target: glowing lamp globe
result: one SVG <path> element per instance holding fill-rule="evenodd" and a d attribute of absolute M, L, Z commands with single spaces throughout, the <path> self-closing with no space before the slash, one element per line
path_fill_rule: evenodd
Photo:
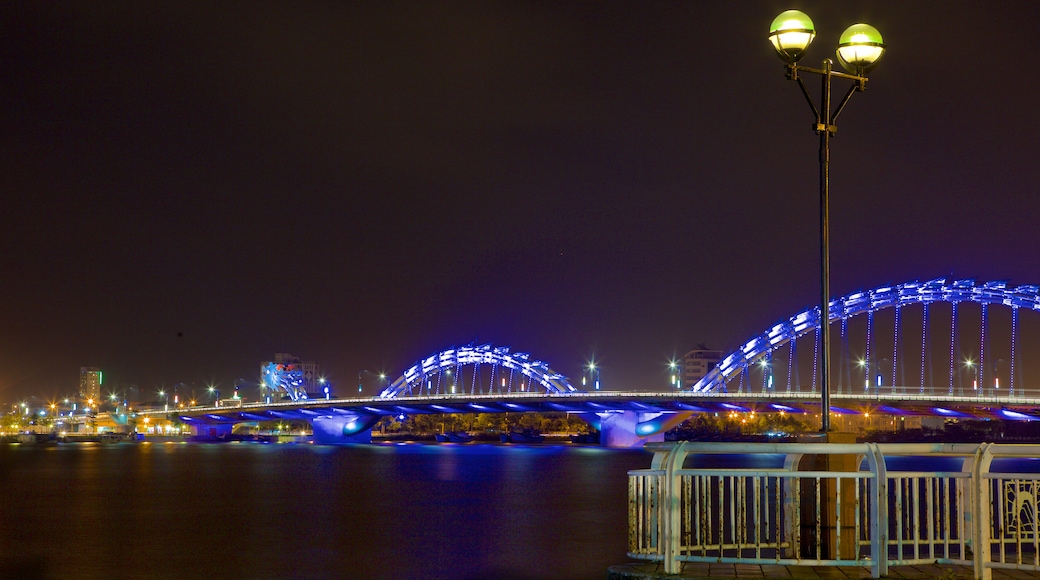
<path fill-rule="evenodd" d="M 881 35 L 877 29 L 867 24 L 859 23 L 848 27 L 840 36 L 837 51 L 837 58 L 840 64 L 849 72 L 853 74 L 862 74 L 874 68 L 885 51 L 885 46 Z"/>
<path fill-rule="evenodd" d="M 803 12 L 796 10 L 787 10 L 776 17 L 770 26 L 769 39 L 780 58 L 789 64 L 794 64 L 804 55 L 806 50 L 815 37 L 815 29 L 812 20 Z"/>

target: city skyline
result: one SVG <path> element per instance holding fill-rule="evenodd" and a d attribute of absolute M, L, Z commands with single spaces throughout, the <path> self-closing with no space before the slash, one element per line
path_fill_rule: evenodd
<path fill-rule="evenodd" d="M 0 7 L 0 77 L 2 182 L 8 204 L 0 237 L 0 263 L 6 275 L 0 313 L 0 401 L 61 395 L 76 388 L 80 366 L 101 368 L 107 384 L 159 385 L 258 382 L 257 365 L 280 351 L 318 362 L 334 384 L 349 391 L 362 369 L 397 375 L 421 358 L 453 346 L 489 343 L 528 353 L 575 380 L 588 360 L 597 361 L 605 389 L 667 387 L 669 361 L 702 344 L 728 352 L 756 333 L 818 301 L 817 140 L 804 101 L 766 39 L 770 22 L 783 9 L 798 8 L 813 17 L 818 36 L 802 63 L 812 67 L 828 56 L 845 26 L 868 21 L 883 34 L 889 50 L 840 118 L 831 151 L 831 295 L 918 279 L 1009 280 L 1009 285 L 1040 284 L 1040 255 L 1035 252 L 1040 114 L 1031 99 L 1040 82 L 1019 62 L 1039 10 L 1032 3 L 914 5 L 898 2 L 768 3 L 438 3 L 214 5 L 208 4 L 13 3 Z"/>

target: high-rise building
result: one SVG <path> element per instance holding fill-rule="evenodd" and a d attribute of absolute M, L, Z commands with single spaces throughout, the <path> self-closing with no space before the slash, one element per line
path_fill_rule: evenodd
<path fill-rule="evenodd" d="M 697 349 L 691 350 L 684 355 L 684 375 L 683 388 L 690 388 L 717 366 L 724 354 L 722 351 L 709 349 L 706 345 L 700 344 Z"/>
<path fill-rule="evenodd" d="M 102 379 L 102 372 L 99 368 L 91 367 L 81 367 L 79 381 L 79 396 L 82 401 L 93 406 L 100 403 Z M 93 403 L 87 403 L 89 401 L 93 401 Z"/>

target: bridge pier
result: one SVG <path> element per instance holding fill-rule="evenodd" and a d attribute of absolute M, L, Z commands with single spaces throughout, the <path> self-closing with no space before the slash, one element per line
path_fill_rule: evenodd
<path fill-rule="evenodd" d="M 365 443 L 371 443 L 372 437 L 372 428 L 379 419 L 378 416 L 356 414 L 329 415 L 316 417 L 310 420 L 313 432 L 313 440 L 314 444 L 331 445 L 339 445 Z"/>
<path fill-rule="evenodd" d="M 200 423 L 193 423 L 191 426 L 193 434 L 196 439 L 211 439 L 220 440 L 229 438 L 232 433 L 234 425 L 233 423 L 216 424 Z"/>
<path fill-rule="evenodd" d="M 664 433 L 690 416 L 691 412 L 676 413 L 621 411 L 623 412 L 598 413 L 599 420 L 600 442 L 602 446 L 613 448 L 638 448 L 649 442 L 664 442 Z"/>

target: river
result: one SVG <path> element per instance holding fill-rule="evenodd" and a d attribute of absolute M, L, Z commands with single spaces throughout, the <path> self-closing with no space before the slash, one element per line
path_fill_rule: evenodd
<path fill-rule="evenodd" d="M 301 444 L 217 443 L 82 443 L 51 446 L 0 444 L 0 578 L 238 578 L 575 579 L 604 579 L 608 566 L 627 562 L 627 470 L 649 467 L 651 455 L 640 450 L 626 451 L 579 445 L 386 444 L 332 447 Z"/>

